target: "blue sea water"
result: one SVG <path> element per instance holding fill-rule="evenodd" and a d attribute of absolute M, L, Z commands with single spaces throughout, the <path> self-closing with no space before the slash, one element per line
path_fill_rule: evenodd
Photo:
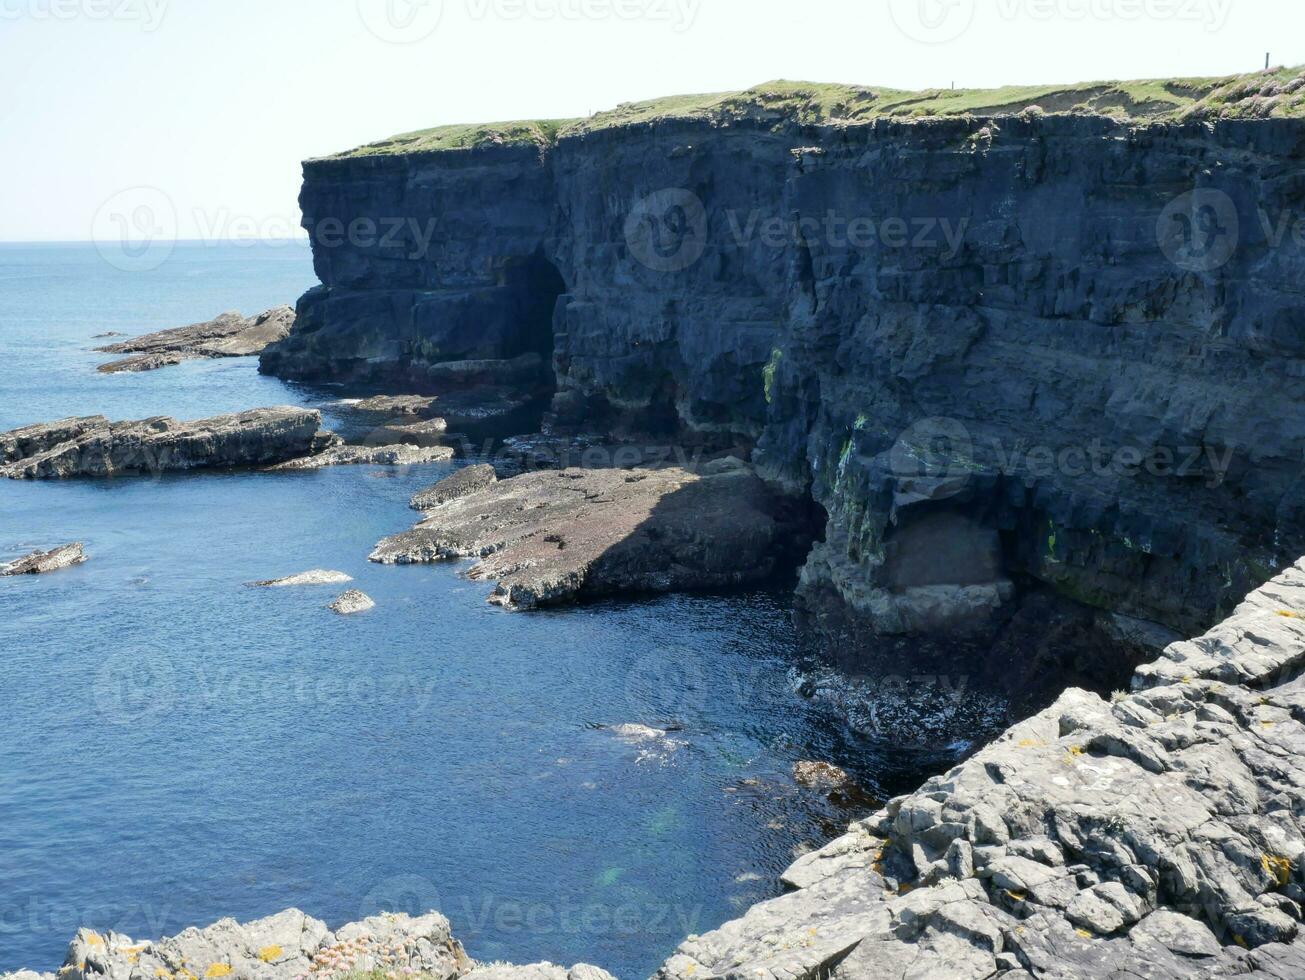
<path fill-rule="evenodd" d="M 486 585 L 461 578 L 457 565 L 391 568 L 365 561 L 376 540 L 412 524 L 407 498 L 456 464 L 404 468 L 345 467 L 309 473 L 205 473 L 96 481 L 0 483 L 0 559 L 80 539 L 90 562 L 54 575 L 0 581 L 0 969 L 57 969 L 75 928 L 84 925 L 150 938 L 231 916 L 243 921 L 295 906 L 336 926 L 382 909 L 445 912 L 473 958 L 596 963 L 623 977 L 647 976 L 686 934 L 704 932 L 778 890 L 776 877 L 802 847 L 821 843 L 855 816 L 794 785 L 788 773 L 800 758 L 841 762 L 876 780 L 834 719 L 795 693 L 796 644 L 784 591 L 632 599 L 535 614 L 509 614 L 485 604 Z M 121 272 L 89 245 L 0 246 L 0 430 L 75 414 L 196 417 L 270 404 L 312 405 L 338 423 L 340 391 L 298 387 L 257 375 L 255 359 L 195 362 L 143 374 L 97 375 L 96 333 L 134 334 L 209 318 L 228 308 L 250 313 L 294 299 L 315 281 L 306 247 L 267 245 L 180 246 L 158 270 Z M 342 569 L 378 602 L 374 612 L 343 619 L 323 609 L 341 588 L 247 589 L 242 583 L 315 568 Z M 666 739 L 614 733 L 621 724 L 682 727 Z"/>

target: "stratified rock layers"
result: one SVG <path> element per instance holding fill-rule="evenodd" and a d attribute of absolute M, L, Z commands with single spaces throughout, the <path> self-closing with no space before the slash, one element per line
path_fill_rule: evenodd
<path fill-rule="evenodd" d="M 295 331 L 264 354 L 263 369 L 294 378 L 427 378 L 439 363 L 553 351 L 557 419 L 675 434 L 673 440 L 753 445 L 760 473 L 778 487 L 816 497 L 830 515 L 825 543 L 810 559 L 803 594 L 839 596 L 885 634 L 984 628 L 1028 584 L 1195 634 L 1305 551 L 1305 333 L 1305 250 L 1291 223 L 1305 202 L 1305 127 L 1298 121 L 1135 124 L 1086 115 L 965 118 L 808 127 L 762 112 L 728 124 L 672 119 L 566 137 L 546 151 L 530 146 L 315 161 L 306 166 L 303 199 L 307 227 L 388 216 L 438 222 L 429 246 L 400 234 L 384 245 L 314 243 L 321 286 L 301 298 Z M 965 542 L 932 561 L 918 560 L 937 540 Z"/>
<path fill-rule="evenodd" d="M 0 475 L 13 479 L 52 479 L 87 476 L 100 477 L 204 468 L 268 465 L 306 456 L 321 449 L 327 437 L 320 432 L 321 418 L 317 411 L 281 406 L 186 422 L 164 417 L 128 422 L 112 422 L 99 416 L 66 420 L 0 433 Z"/>

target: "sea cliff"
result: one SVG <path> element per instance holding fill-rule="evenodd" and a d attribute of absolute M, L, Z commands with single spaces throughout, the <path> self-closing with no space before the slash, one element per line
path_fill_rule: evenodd
<path fill-rule="evenodd" d="M 882 637 L 973 637 L 986 644 L 1037 594 L 1193 635 L 1229 613 L 1240 598 L 1305 552 L 1305 123 L 1299 117 L 1305 76 L 1289 70 L 1244 78 L 972 93 L 908 93 L 781 83 L 742 93 L 631 106 L 581 122 L 468 127 L 419 133 L 306 164 L 302 203 L 321 285 L 301 298 L 294 332 L 262 355 L 262 370 L 286 377 L 441 389 L 439 364 L 543 355 L 546 375 L 524 383 L 552 394 L 551 431 L 585 428 L 747 453 L 770 484 L 823 507 L 824 538 L 807 559 L 801 593 L 818 614 L 834 601 Z"/>

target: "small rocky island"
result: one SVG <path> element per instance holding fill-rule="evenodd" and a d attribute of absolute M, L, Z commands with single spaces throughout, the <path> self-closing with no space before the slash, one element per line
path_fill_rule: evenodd
<path fill-rule="evenodd" d="M 111 373 L 148 371 L 190 360 L 258 355 L 271 344 L 288 336 L 295 321 L 295 312 L 290 306 L 281 306 L 249 318 L 235 312 L 224 313 L 213 320 L 149 334 L 97 348 L 98 353 L 127 354 L 132 356 L 101 365 L 97 370 L 102 373 Z"/>

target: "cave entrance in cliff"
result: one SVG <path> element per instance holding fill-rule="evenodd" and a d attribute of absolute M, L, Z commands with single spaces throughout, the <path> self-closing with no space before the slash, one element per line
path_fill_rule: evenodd
<path fill-rule="evenodd" d="M 559 269 L 539 250 L 530 257 L 513 262 L 507 269 L 507 283 L 520 294 L 519 344 L 521 353 L 539 353 L 550 370 L 554 348 L 554 315 L 559 298 L 567 292 L 567 287 Z"/>

